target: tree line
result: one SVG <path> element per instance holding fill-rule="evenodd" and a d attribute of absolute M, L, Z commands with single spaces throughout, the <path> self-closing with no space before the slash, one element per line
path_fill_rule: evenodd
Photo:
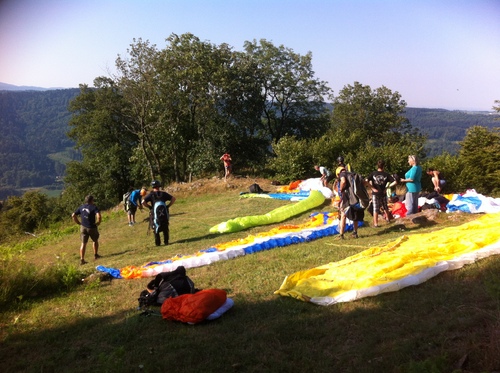
<path fill-rule="evenodd" d="M 284 183 L 317 175 L 312 165 L 319 164 L 334 169 L 336 157 L 342 155 L 358 173 L 366 175 L 373 170 L 378 159 L 384 159 L 389 172 L 404 175 L 408 167 L 407 154 L 415 154 L 424 160 L 424 166 L 432 166 L 445 173 L 451 189 L 459 190 L 470 186 L 483 193 L 498 192 L 500 143 L 499 130 L 477 126 L 470 128 L 457 154 L 445 153 L 433 158 L 426 158 L 426 137 L 405 117 L 406 103 L 399 93 L 382 86 L 374 89 L 358 82 L 345 86 L 335 97 L 327 84 L 314 76 L 311 52 L 303 56 L 284 46 L 276 46 L 265 40 L 245 42 L 243 51 L 235 51 L 226 44 L 216 45 L 203 41 L 191 34 L 171 34 L 162 50 L 142 39 L 134 40 L 125 56 L 119 56 L 116 61 L 116 76 L 95 78 L 93 87 L 81 84 L 78 95 L 68 105 L 71 112 L 69 139 L 75 143 L 81 159 L 67 163 L 64 194 L 48 207 L 46 200 L 29 195 L 36 207 L 22 197 L 7 200 L 0 214 L 0 225 L 11 224 L 21 231 L 40 227 L 51 222 L 28 216 L 42 210 L 38 205 L 45 206 L 55 219 L 66 217 L 83 199 L 86 194 L 94 194 L 102 209 L 116 205 L 129 187 L 147 185 L 156 178 L 165 184 L 214 175 L 221 171 L 219 156 L 225 152 L 231 153 L 237 173 L 276 179 Z"/>

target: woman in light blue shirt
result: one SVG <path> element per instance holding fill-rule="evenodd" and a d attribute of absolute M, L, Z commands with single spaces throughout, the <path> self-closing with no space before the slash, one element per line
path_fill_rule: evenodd
<path fill-rule="evenodd" d="M 419 164 L 418 158 L 414 155 L 408 155 L 408 162 L 411 167 L 406 173 L 404 179 L 401 179 L 401 181 L 406 183 L 407 191 L 405 198 L 405 206 L 407 210 L 406 215 L 410 215 L 418 212 L 418 197 L 421 190 L 421 185 L 422 169 Z"/>

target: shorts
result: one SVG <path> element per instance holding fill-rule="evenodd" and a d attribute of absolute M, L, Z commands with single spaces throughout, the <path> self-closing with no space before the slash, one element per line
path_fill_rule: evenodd
<path fill-rule="evenodd" d="M 127 210 L 128 215 L 132 215 L 136 213 L 137 209 L 137 206 L 132 204 L 129 204 L 128 211 Z"/>
<path fill-rule="evenodd" d="M 329 183 L 330 182 L 334 179 L 334 175 L 332 174 L 330 175 L 325 177 L 326 183 Z"/>
<path fill-rule="evenodd" d="M 385 195 L 383 196 L 378 196 L 374 194 L 372 194 L 372 197 L 373 211 L 378 213 L 378 212 L 381 207 L 383 211 L 388 212 L 387 199 Z"/>
<path fill-rule="evenodd" d="M 81 235 L 81 239 L 82 243 L 87 243 L 90 237 L 94 243 L 98 240 L 99 236 L 98 228 L 89 228 L 82 226 L 81 227 L 80 231 Z"/>

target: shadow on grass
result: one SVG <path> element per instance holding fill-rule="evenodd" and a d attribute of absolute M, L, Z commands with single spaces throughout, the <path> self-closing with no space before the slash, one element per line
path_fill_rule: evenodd
<path fill-rule="evenodd" d="M 137 304 L 131 294 L 118 294 L 130 308 L 110 313 L 104 304 L 97 302 L 94 306 L 102 309 L 103 316 L 88 317 L 89 305 L 74 303 L 75 318 L 51 323 L 51 329 L 26 326 L 34 321 L 23 320 L 25 331 L 21 333 L 16 332 L 16 322 L 1 327 L 4 331 L 0 351 L 0 369 L 5 372 L 23 371 L 120 372 L 318 372 L 450 372 L 457 368 L 472 371 L 492 371 L 500 365 L 499 341 L 494 339 L 494 332 L 500 325 L 500 298 L 483 284 L 493 281 L 500 268 L 498 261 L 486 259 L 486 264 L 470 266 L 470 270 L 446 272 L 421 285 L 353 302 L 321 307 L 286 297 L 270 296 L 265 292 L 231 295 L 236 305 L 219 319 L 193 326 L 164 320 L 157 316 L 144 317 L 135 308 Z M 49 317 L 57 317 L 56 312 Z"/>

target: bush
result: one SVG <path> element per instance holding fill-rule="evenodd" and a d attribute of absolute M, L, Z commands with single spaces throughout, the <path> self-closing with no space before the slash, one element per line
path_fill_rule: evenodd
<path fill-rule="evenodd" d="M 0 288 L 0 309 L 5 308 L 12 304 L 25 301 L 26 299 L 54 294 L 63 291 L 70 290 L 80 283 L 84 274 L 74 265 L 60 263 L 40 269 L 33 264 L 26 262 L 20 255 L 13 255 L 11 251 L 3 250 L 0 266 L 0 282 L 2 285 Z"/>

